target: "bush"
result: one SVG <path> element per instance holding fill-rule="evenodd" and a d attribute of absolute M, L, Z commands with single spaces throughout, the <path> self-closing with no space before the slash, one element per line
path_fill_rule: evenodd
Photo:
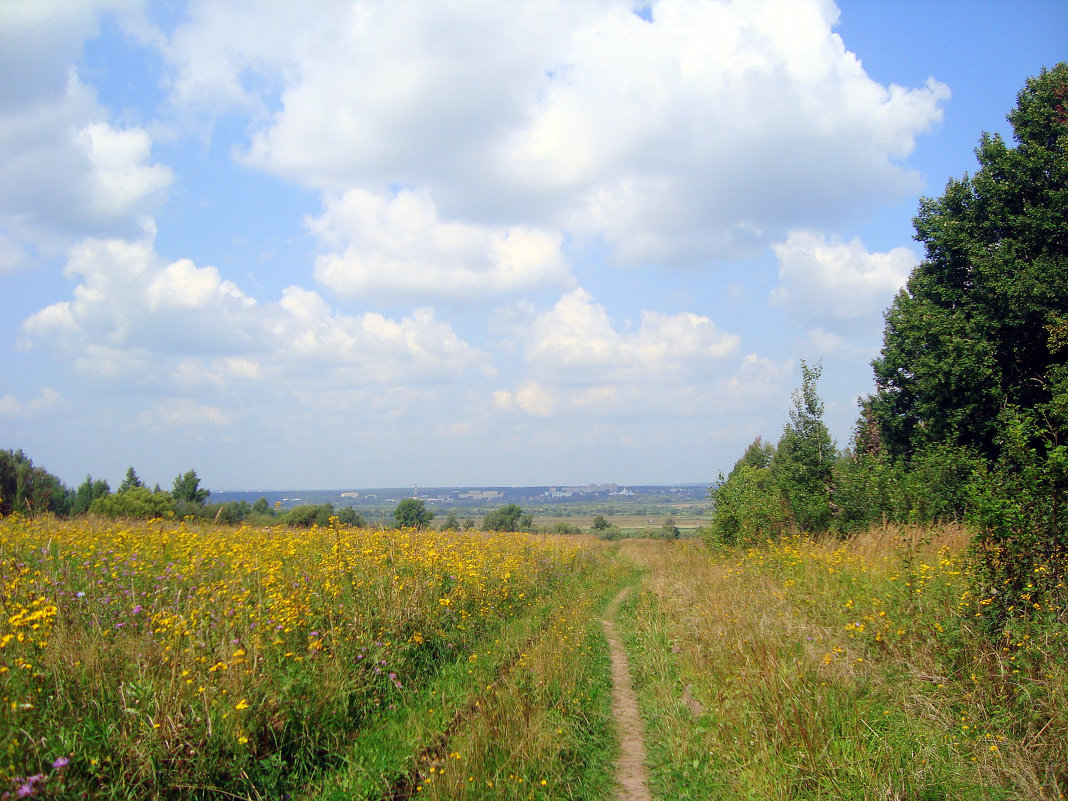
<path fill-rule="evenodd" d="M 89 509 L 90 513 L 110 518 L 134 518 L 145 519 L 171 517 L 175 512 L 175 505 L 170 494 L 162 491 L 154 491 L 142 486 L 97 498 L 91 502 Z"/>

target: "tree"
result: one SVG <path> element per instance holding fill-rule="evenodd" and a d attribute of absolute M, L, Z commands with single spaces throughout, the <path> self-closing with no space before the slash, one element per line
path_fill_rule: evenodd
<path fill-rule="evenodd" d="M 1066 108 L 1068 65 L 1063 63 L 1028 81 L 1009 116 L 1017 146 L 1009 147 L 1000 136 L 983 134 L 976 152 L 981 168 L 972 176 L 949 181 L 940 199 L 923 198 L 915 221 L 916 239 L 924 244 L 926 258 L 915 270 L 887 313 L 882 352 L 873 363 L 877 388 L 870 404 L 890 456 L 907 458 L 930 443 L 958 445 L 995 460 L 1004 452 L 999 417 L 1005 407 L 1033 408 L 1052 401 L 1052 369 L 1066 358 L 1049 347 L 1049 328 L 1068 317 L 1068 115 Z"/>
<path fill-rule="evenodd" d="M 135 488 L 145 486 L 141 480 L 137 475 L 133 467 L 130 466 L 123 481 L 120 485 L 118 492 L 123 492 Z"/>
<path fill-rule="evenodd" d="M 519 529 L 523 511 L 521 507 L 513 503 L 501 507 L 486 515 L 483 521 L 482 530 L 487 531 L 502 531 L 513 532 Z"/>
<path fill-rule="evenodd" d="M 87 475 L 85 481 L 77 488 L 71 501 L 71 515 L 81 515 L 88 512 L 93 501 L 110 493 L 110 488 L 106 480 L 93 480 L 91 475 Z"/>
<path fill-rule="evenodd" d="M 424 528 L 430 523 L 434 516 L 434 511 L 426 509 L 425 503 L 422 499 L 408 498 L 399 502 L 393 513 L 398 527 L 403 528 L 414 528 L 419 529 Z"/>
<path fill-rule="evenodd" d="M 450 510 L 446 518 L 441 527 L 442 531 L 455 531 L 460 529 L 460 523 L 454 511 Z"/>
<path fill-rule="evenodd" d="M 176 503 L 187 503 L 202 506 L 210 495 L 210 491 L 199 487 L 200 481 L 194 469 L 175 477 L 171 494 Z"/>
<path fill-rule="evenodd" d="M 252 511 L 257 514 L 262 515 L 274 516 L 275 513 L 273 508 L 269 504 L 265 497 L 260 497 L 252 506 Z"/>
<path fill-rule="evenodd" d="M 367 523 L 365 517 L 351 506 L 345 506 L 337 511 L 336 516 L 341 525 L 356 527 L 366 527 Z"/>
<path fill-rule="evenodd" d="M 606 518 L 602 515 L 597 515 L 594 519 L 592 525 L 593 530 L 598 531 L 603 531 L 609 528 L 609 524 Z"/>
<path fill-rule="evenodd" d="M 789 527 L 790 515 L 780 489 L 773 477 L 769 466 L 775 455 L 775 446 L 756 437 L 725 479 L 721 473 L 717 484 L 708 491 L 714 503 L 713 520 L 704 535 L 709 545 L 730 545 L 753 542 L 780 536 Z"/>
<path fill-rule="evenodd" d="M 810 366 L 802 359 L 802 387 L 793 393 L 793 407 L 790 412 L 790 422 L 785 428 L 770 464 L 770 469 L 798 527 L 806 531 L 818 532 L 827 530 L 831 522 L 830 498 L 836 452 L 828 430 L 822 419 L 824 407 L 816 386 L 821 374 L 821 365 Z"/>
<path fill-rule="evenodd" d="M 57 477 L 42 468 L 35 466 L 30 458 L 22 451 L 0 450 L 0 516 L 16 512 L 30 515 L 44 512 L 65 514 L 69 511 L 71 499 L 68 491 Z"/>
<path fill-rule="evenodd" d="M 911 479 L 923 473 L 918 467 L 939 447 L 959 455 L 958 465 L 948 472 L 939 459 L 923 468 L 943 483 L 952 510 L 968 501 L 968 514 L 979 529 L 975 549 L 987 620 L 996 621 L 1041 606 L 1043 591 L 1059 591 L 1066 577 L 1048 557 L 1068 546 L 1068 522 L 1064 513 L 1068 489 L 1068 263 L 1068 64 L 1062 63 L 1028 80 L 1009 115 L 1015 146 L 1010 146 L 998 135 L 983 134 L 976 152 L 980 167 L 973 176 L 949 181 L 942 197 L 922 200 L 915 222 L 916 239 L 924 244 L 925 256 L 887 313 L 882 352 L 873 363 L 877 392 L 868 400 L 883 449 L 907 465 Z M 961 473 L 970 474 L 962 489 Z"/>

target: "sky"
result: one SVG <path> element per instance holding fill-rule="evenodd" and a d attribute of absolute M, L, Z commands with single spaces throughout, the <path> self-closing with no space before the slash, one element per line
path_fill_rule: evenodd
<path fill-rule="evenodd" d="M 665 484 L 715 481 L 756 436 L 778 440 L 801 379 L 801 361 L 821 365 L 825 420 L 840 447 L 846 447 L 881 344 L 884 311 L 923 255 L 911 229 L 921 196 L 940 196 L 948 179 L 976 170 L 974 151 L 983 130 L 1012 138 L 1006 118 L 1027 78 L 1068 56 L 1068 3 L 1027 1 L 713 0 L 562 0 L 438 2 L 423 0 L 78 0 L 0 0 L 0 448 L 19 449 L 73 487 L 90 474 L 117 486 L 129 466 L 164 489 L 189 468 L 212 490 L 467 485 Z"/>

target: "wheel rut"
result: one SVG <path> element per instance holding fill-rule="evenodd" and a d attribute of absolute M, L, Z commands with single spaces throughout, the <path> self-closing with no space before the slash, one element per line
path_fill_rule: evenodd
<path fill-rule="evenodd" d="M 619 789 L 617 797 L 620 801 L 651 801 L 646 764 L 646 751 L 642 731 L 642 719 L 631 680 L 627 654 L 617 633 L 615 623 L 620 605 L 630 591 L 629 587 L 623 589 L 606 607 L 601 620 L 610 650 L 613 682 L 613 718 L 619 734 L 621 743 L 621 753 L 616 766 L 616 772 Z"/>

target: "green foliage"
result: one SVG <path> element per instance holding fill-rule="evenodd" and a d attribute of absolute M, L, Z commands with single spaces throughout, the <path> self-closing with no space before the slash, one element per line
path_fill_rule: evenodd
<path fill-rule="evenodd" d="M 137 475 L 133 467 L 130 466 L 123 481 L 120 485 L 118 492 L 124 492 L 128 490 L 144 486 L 143 482 Z"/>
<path fill-rule="evenodd" d="M 341 525 L 357 527 L 367 527 L 367 522 L 365 517 L 350 506 L 345 506 L 337 511 L 336 516 Z"/>
<path fill-rule="evenodd" d="M 606 518 L 602 515 L 598 515 L 593 519 L 592 528 L 596 531 L 602 531 L 609 528 L 609 524 Z"/>
<path fill-rule="evenodd" d="M 232 524 L 237 524 L 247 519 L 252 514 L 252 507 L 244 500 L 234 501 L 223 504 L 218 504 L 210 508 L 205 509 L 206 514 L 205 516 L 217 523 Z"/>
<path fill-rule="evenodd" d="M 398 528 L 424 528 L 430 523 L 434 516 L 434 512 L 426 508 L 425 501 L 413 498 L 401 500 L 393 512 Z"/>
<path fill-rule="evenodd" d="M 923 200 L 915 223 L 917 239 L 925 244 L 926 258 L 917 268 L 887 314 L 883 350 L 873 363 L 877 389 L 866 405 L 878 429 L 879 446 L 891 460 L 904 466 L 904 491 L 912 517 L 923 520 L 967 516 L 980 529 L 975 546 L 980 586 L 997 626 L 1026 610 L 1042 609 L 1037 597 L 1063 579 L 1056 570 L 1035 571 L 1036 562 L 1062 564 L 1056 557 L 1065 547 L 1064 496 L 1068 475 L 1068 267 L 1068 64 L 1062 63 L 1027 82 L 1009 116 L 1016 146 L 1010 146 L 999 136 L 983 135 L 976 153 L 981 168 L 972 176 L 949 182 L 941 198 Z"/>
<path fill-rule="evenodd" d="M 530 515 L 525 516 L 521 507 L 516 504 L 507 504 L 487 514 L 483 520 L 482 531 L 508 531 L 513 532 L 519 530 L 522 524 L 529 529 L 533 523 Z"/>
<path fill-rule="evenodd" d="M 680 531 L 673 518 L 669 518 L 661 527 L 660 536 L 664 539 L 672 542 L 679 539 L 680 535 Z"/>
<path fill-rule="evenodd" d="M 93 480 L 91 475 L 87 475 L 86 479 L 76 490 L 71 500 L 70 513 L 74 515 L 81 515 L 87 513 L 93 501 L 110 493 L 110 487 L 105 480 Z"/>
<path fill-rule="evenodd" d="M 322 520 L 323 525 L 328 524 L 329 518 L 324 508 L 318 505 L 308 504 L 303 504 L 292 507 L 281 516 L 281 520 L 287 525 L 294 527 L 310 527 Z"/>
<path fill-rule="evenodd" d="M 877 390 L 871 405 L 890 456 L 907 458 L 930 443 L 957 444 L 996 461 L 1002 450 L 999 417 L 1004 407 L 1034 408 L 1050 400 L 1050 369 L 1065 359 L 1048 348 L 1047 327 L 1068 316 L 1068 125 L 1065 110 L 1068 64 L 1062 64 L 1028 81 L 1009 117 L 1017 144 L 1011 148 L 998 136 L 983 135 L 976 153 L 981 166 L 974 176 L 950 181 L 941 199 L 924 199 L 915 222 L 917 239 L 925 244 L 926 256 L 888 312 L 882 353 L 874 363 Z"/>
<path fill-rule="evenodd" d="M 93 500 L 88 510 L 91 514 L 112 518 L 146 519 L 171 517 L 175 512 L 175 505 L 171 495 L 165 492 L 148 490 L 144 485 L 120 492 L 99 497 Z"/>
<path fill-rule="evenodd" d="M 740 461 L 724 481 L 721 475 L 719 484 L 709 491 L 715 505 L 713 520 L 707 528 L 704 538 L 709 545 L 730 545 L 755 542 L 768 538 L 777 538 L 789 529 L 791 523 L 789 510 L 769 467 L 754 467 Z"/>
<path fill-rule="evenodd" d="M 822 419 L 824 407 L 816 387 L 821 374 L 821 365 L 810 366 L 802 359 L 802 387 L 793 393 L 793 407 L 790 411 L 790 422 L 785 428 L 770 464 L 770 469 L 797 526 L 806 532 L 825 532 L 831 526 L 832 512 L 830 501 L 836 448 Z"/>
<path fill-rule="evenodd" d="M 460 523 L 454 511 L 450 510 L 445 520 L 441 526 L 441 530 L 456 531 L 460 529 Z"/>
<path fill-rule="evenodd" d="M 252 506 L 252 511 L 259 515 L 265 515 L 274 516 L 275 511 L 269 504 L 265 497 L 260 497 Z"/>
<path fill-rule="evenodd" d="M 176 503 L 186 503 L 198 505 L 203 505 L 210 495 L 210 491 L 200 488 L 200 481 L 194 469 L 175 477 L 171 495 Z"/>
<path fill-rule="evenodd" d="M 35 514 L 45 512 L 66 514 L 70 507 L 69 493 L 58 478 L 42 468 L 34 466 L 32 460 L 22 451 L 0 450 L 0 516 L 17 512 L 23 514 Z"/>
<path fill-rule="evenodd" d="M 1068 448 L 1056 438 L 1057 430 L 1064 430 L 1068 392 L 1055 396 L 1055 402 L 1043 410 L 1050 413 L 1052 405 L 1060 413 L 1048 417 L 1035 412 L 1009 408 L 1003 414 L 999 442 L 1003 454 L 991 470 L 979 472 L 974 488 L 971 520 L 980 529 L 975 544 L 979 590 L 989 602 L 986 619 L 996 634 L 1013 618 L 1030 615 L 1045 608 L 1048 597 L 1062 594 L 1067 577 L 1063 568 L 1068 562 L 1068 521 L 1065 516 L 1066 489 L 1068 485 Z"/>
<path fill-rule="evenodd" d="M 983 460 L 965 448 L 945 444 L 931 444 L 914 455 L 908 468 L 903 460 L 892 461 L 884 451 L 842 453 L 834 466 L 833 493 L 834 528 L 842 533 L 853 533 L 883 522 L 910 523 L 943 523 L 964 521 L 968 517 L 976 471 L 983 467 Z"/>

